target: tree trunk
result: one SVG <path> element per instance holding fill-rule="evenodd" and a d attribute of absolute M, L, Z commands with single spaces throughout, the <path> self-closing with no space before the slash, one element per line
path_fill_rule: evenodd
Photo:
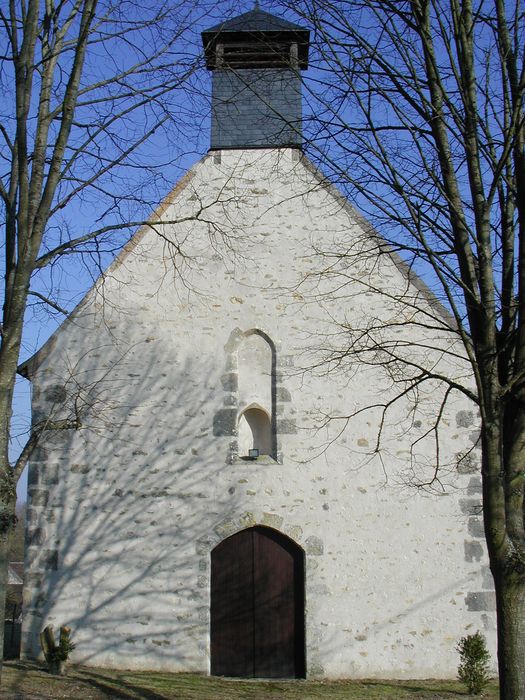
<path fill-rule="evenodd" d="M 496 594 L 500 700 L 525 700 L 525 555 L 523 545 L 523 455 L 525 448 L 525 422 L 521 405 L 513 401 L 508 401 L 503 409 L 493 397 L 497 395 L 490 383 L 486 383 L 481 393 L 485 399 L 484 410 L 486 414 L 482 424 L 481 440 L 482 449 L 483 506 L 485 535 Z M 483 373 L 484 377 L 495 376 L 490 366 Z"/>
<path fill-rule="evenodd" d="M 12 403 L 22 332 L 23 313 L 22 318 L 13 323 L 11 327 L 4 323 L 4 333 L 0 347 L 0 523 L 0 611 L 2 615 L 0 626 L 0 681 L 1 683 L 2 670 L 5 616 L 5 603 L 8 572 L 8 537 L 16 522 L 16 483 L 19 476 L 11 466 L 9 459 L 9 434 L 11 422 Z M 27 299 L 26 286 L 19 294 L 19 299 Z"/>
<path fill-rule="evenodd" d="M 3 658 L 4 639 L 5 623 L 5 612 L 6 592 L 8 569 L 8 533 L 4 532 L 0 534 L 0 611 L 2 615 L 0 622 L 0 679 L 2 670 Z"/>
<path fill-rule="evenodd" d="M 500 694 L 500 700 L 524 700 L 525 696 L 525 582 L 520 575 L 520 581 L 510 583 L 506 580 L 510 575 L 503 573 L 494 577 L 495 581 L 498 621 L 498 651 Z"/>

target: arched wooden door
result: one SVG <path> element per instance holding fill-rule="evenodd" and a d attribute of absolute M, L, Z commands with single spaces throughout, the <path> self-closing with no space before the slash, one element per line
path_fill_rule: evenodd
<path fill-rule="evenodd" d="M 304 557 L 302 549 L 288 538 L 269 528 L 254 527 L 235 534 L 222 542 L 211 552 L 211 673 L 215 675 L 274 678 L 305 677 L 304 647 Z"/>

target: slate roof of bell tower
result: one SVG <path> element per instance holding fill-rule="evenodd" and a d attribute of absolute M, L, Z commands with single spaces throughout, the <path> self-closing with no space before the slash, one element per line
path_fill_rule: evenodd
<path fill-rule="evenodd" d="M 304 32 L 305 28 L 264 11 L 259 8 L 255 8 L 231 19 L 218 24 L 204 32 L 205 34 L 212 33 L 232 31 L 299 31 Z"/>

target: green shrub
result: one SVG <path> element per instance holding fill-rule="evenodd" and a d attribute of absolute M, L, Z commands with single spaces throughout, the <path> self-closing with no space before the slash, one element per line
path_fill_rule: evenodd
<path fill-rule="evenodd" d="M 479 632 L 462 638 L 459 642 L 456 648 L 460 656 L 460 662 L 458 668 L 458 674 L 459 680 L 467 686 L 469 693 L 477 695 L 481 693 L 489 681 L 489 663 L 490 655 L 487 650 L 485 637 Z"/>
<path fill-rule="evenodd" d="M 67 661 L 71 652 L 75 649 L 76 645 L 67 638 L 61 636 L 60 640 L 59 645 L 54 648 L 51 652 L 50 657 L 53 662 L 63 661 Z"/>

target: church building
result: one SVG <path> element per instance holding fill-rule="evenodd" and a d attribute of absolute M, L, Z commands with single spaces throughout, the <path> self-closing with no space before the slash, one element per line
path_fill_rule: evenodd
<path fill-rule="evenodd" d="M 75 662 L 96 666 L 266 678 L 415 678 L 455 676 L 458 661 L 455 647 L 460 637 L 480 629 L 495 647 L 495 603 L 484 544 L 475 410 L 462 396 L 448 395 L 438 383 L 423 383 L 418 391 L 403 391 L 408 380 L 378 347 L 371 347 L 369 362 L 351 354 L 350 333 L 357 328 L 379 328 L 386 342 L 396 342 L 414 361 L 450 377 L 469 370 L 451 336 L 447 313 L 394 253 L 386 253 L 379 235 L 302 153 L 301 73 L 309 67 L 309 30 L 256 8 L 202 33 L 206 64 L 212 76 L 211 150 L 181 179 L 46 345 L 19 369 L 33 384 L 33 422 L 69 420 L 74 428 L 46 431 L 30 463 L 22 655 L 39 655 L 39 633 L 47 624 L 71 626 Z"/>

